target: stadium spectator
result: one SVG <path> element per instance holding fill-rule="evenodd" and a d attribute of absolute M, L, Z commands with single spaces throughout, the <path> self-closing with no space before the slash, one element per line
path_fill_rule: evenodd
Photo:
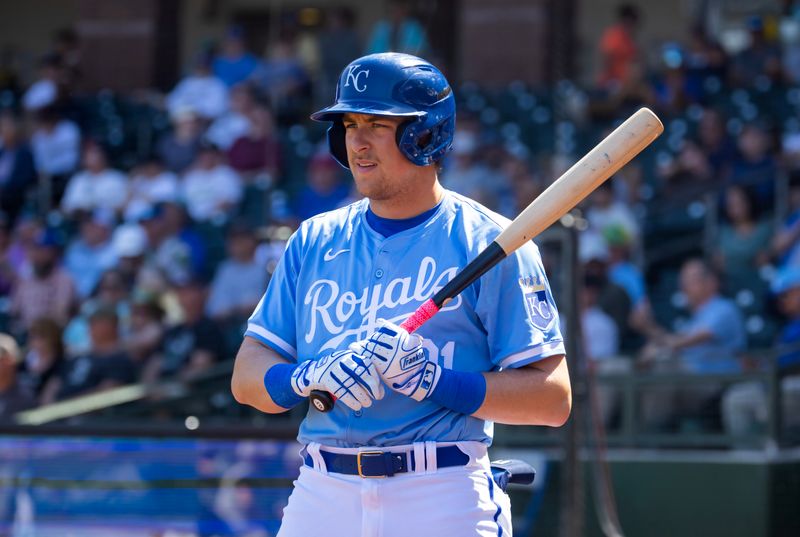
<path fill-rule="evenodd" d="M 157 379 L 174 377 L 189 378 L 204 371 L 215 363 L 226 358 L 225 354 L 224 337 L 218 325 L 205 315 L 207 287 L 205 282 L 197 278 L 178 283 L 175 289 L 181 309 L 182 319 L 178 324 L 169 328 L 165 333 L 161 349 L 145 367 L 144 381 L 153 381 Z"/>
<path fill-rule="evenodd" d="M 640 237 L 640 227 L 628 204 L 615 200 L 612 182 L 606 181 L 597 188 L 589 197 L 586 209 L 586 215 L 590 228 L 601 235 L 609 228 L 618 227 L 632 244 L 636 244 Z"/>
<path fill-rule="evenodd" d="M 261 106 L 255 106 L 248 112 L 247 117 L 249 124 L 248 131 L 236 139 L 227 152 L 228 163 L 242 178 L 246 182 L 257 180 L 262 181 L 266 184 L 277 182 L 280 163 L 280 147 L 277 137 L 275 121 L 271 112 L 268 108 Z"/>
<path fill-rule="evenodd" d="M 125 349 L 134 362 L 139 366 L 144 366 L 160 347 L 165 331 L 164 312 L 158 302 L 158 295 L 147 291 L 139 290 L 134 292 L 131 303 L 131 310 L 130 329 L 123 342 Z"/>
<path fill-rule="evenodd" d="M 765 31 L 763 18 L 758 14 L 747 18 L 746 25 L 749 36 L 749 42 L 746 48 L 733 57 L 731 68 L 731 84 L 741 86 L 753 86 L 760 78 L 767 77 L 774 82 L 780 81 L 782 70 L 781 52 L 778 45 L 768 40 Z"/>
<path fill-rule="evenodd" d="M 614 321 L 616 328 L 618 341 L 623 342 L 632 337 L 631 332 L 630 320 L 633 308 L 631 301 L 625 289 L 609 279 L 609 256 L 608 247 L 603 238 L 587 230 L 580 236 L 579 247 L 579 259 L 581 263 L 585 279 L 584 284 L 597 290 L 597 306 Z"/>
<path fill-rule="evenodd" d="M 696 201 L 704 195 L 720 187 L 721 181 L 717 175 L 707 154 L 697 141 L 689 139 L 683 142 L 676 157 L 658 167 L 658 174 L 660 178 L 659 194 L 654 201 L 662 210 L 665 205 L 674 205 L 679 206 L 681 210 L 685 210 L 685 205 L 689 202 Z"/>
<path fill-rule="evenodd" d="M 117 227 L 113 232 L 111 242 L 114 253 L 117 259 L 117 268 L 129 288 L 133 287 L 138 282 L 148 248 L 148 237 L 142 226 L 137 223 L 127 223 Z"/>
<path fill-rule="evenodd" d="M 240 83 L 230 89 L 230 108 L 223 114 L 214 120 L 206 131 L 205 139 L 226 152 L 238 138 L 245 135 L 250 130 L 250 122 L 249 115 L 258 104 L 252 84 Z"/>
<path fill-rule="evenodd" d="M 778 309 L 784 318 L 784 324 L 775 342 L 775 366 L 779 370 L 783 421 L 782 426 L 796 437 L 800 431 L 800 267 L 787 267 L 777 273 L 772 283 L 772 293 L 776 296 Z M 730 387 L 723 396 L 723 419 L 726 431 L 736 437 L 765 431 L 770 411 L 766 388 L 762 382 L 751 381 L 737 384 Z"/>
<path fill-rule="evenodd" d="M 224 163 L 222 156 L 218 148 L 210 144 L 204 144 L 201 148 L 194 165 L 183 177 L 181 185 L 182 199 L 191 218 L 198 222 L 225 222 L 242 198 L 242 182 L 237 173 Z"/>
<path fill-rule="evenodd" d="M 113 213 L 107 209 L 99 208 L 82 216 L 80 223 L 80 235 L 67 246 L 64 258 L 64 267 L 72 278 L 79 299 L 85 299 L 91 295 L 104 272 L 116 264 L 117 259 L 111 243 L 111 233 L 115 224 L 115 219 Z"/>
<path fill-rule="evenodd" d="M 229 29 L 222 44 L 222 52 L 214 58 L 212 65 L 213 73 L 230 88 L 250 78 L 258 66 L 258 60 L 256 56 L 246 50 L 243 31 L 241 27 L 235 26 Z"/>
<path fill-rule="evenodd" d="M 800 179 L 800 175 L 796 175 L 790 180 L 788 196 L 788 215 L 783 222 L 772 239 L 771 246 L 778 265 L 781 269 L 793 266 L 800 267 Z"/>
<path fill-rule="evenodd" d="M 173 173 L 165 170 L 163 163 L 157 155 L 152 155 L 141 162 L 139 166 L 132 171 L 129 186 L 129 197 L 127 201 L 125 212 L 125 220 L 130 221 L 136 220 L 138 214 L 161 202 L 176 202 L 179 198 L 179 181 L 177 176 Z"/>
<path fill-rule="evenodd" d="M 18 271 L 15 269 L 12 258 L 14 241 L 13 228 L 9 226 L 8 221 L 0 213 L 0 297 L 8 297 L 18 277 Z"/>
<path fill-rule="evenodd" d="M 89 316 L 89 325 L 91 348 L 89 352 L 64 361 L 57 375 L 47 384 L 46 392 L 55 394 L 55 400 L 62 400 L 135 382 L 137 377 L 136 368 L 128 355 L 123 351 L 120 340 L 117 312 L 111 306 L 99 306 Z"/>
<path fill-rule="evenodd" d="M 64 329 L 63 340 L 68 355 L 73 356 L 88 352 L 91 348 L 90 319 L 93 313 L 99 308 L 111 308 L 116 312 L 120 337 L 126 336 L 130 326 L 130 288 L 122 272 L 116 269 L 110 269 L 103 273 L 91 296 L 81 303 L 80 309 L 77 315 L 73 317 Z"/>
<path fill-rule="evenodd" d="M 322 212 L 329 211 L 341 206 L 344 201 L 349 195 L 351 187 L 349 180 L 344 180 L 341 168 L 327 151 L 313 156 L 309 163 L 306 183 L 295 198 L 294 212 L 298 219 L 302 221 Z"/>
<path fill-rule="evenodd" d="M 174 116 L 183 109 L 190 109 L 196 111 L 201 118 L 210 121 L 222 115 L 228 108 L 228 88 L 225 83 L 214 75 L 211 68 L 211 58 L 202 55 L 195 63 L 192 73 L 181 80 L 166 98 L 166 108 L 170 115 Z"/>
<path fill-rule="evenodd" d="M 704 86 L 709 79 L 715 79 L 718 83 L 726 80 L 728 72 L 729 62 L 725 51 L 720 44 L 705 29 L 702 24 L 697 24 L 692 27 L 689 35 L 689 39 L 685 54 L 685 62 L 687 73 L 687 86 L 691 95 L 700 95 L 704 90 Z"/>
<path fill-rule="evenodd" d="M 617 326 L 613 319 L 599 307 L 598 302 L 602 287 L 601 282 L 595 278 L 590 277 L 584 279 L 584 283 L 579 292 L 579 296 L 581 311 L 581 332 L 583 348 L 591 371 L 600 375 L 611 374 L 628 374 L 632 368 L 630 359 L 620 357 L 620 340 Z M 614 388 L 595 384 L 597 391 L 597 400 L 600 407 L 600 413 L 606 425 L 610 424 L 620 404 L 619 390 Z"/>
<path fill-rule="evenodd" d="M 283 115 L 291 115 L 299 105 L 308 87 L 309 77 L 298 54 L 293 42 L 287 38 L 281 38 L 270 46 L 266 57 L 252 74 L 251 81 L 276 111 Z"/>
<path fill-rule="evenodd" d="M 775 185 L 778 173 L 778 163 L 772 150 L 769 136 L 765 129 L 758 125 L 749 122 L 743 128 L 738 138 L 738 153 L 732 160 L 729 172 L 726 178 L 727 185 L 742 185 L 752 190 L 756 196 L 756 201 L 760 206 L 770 208 L 774 207 L 774 199 Z"/>
<path fill-rule="evenodd" d="M 725 116 L 719 111 L 711 108 L 705 108 L 702 113 L 698 127 L 698 139 L 700 147 L 710 164 L 716 177 L 725 175 L 730 164 L 736 155 L 736 144 L 727 133 Z"/>
<path fill-rule="evenodd" d="M 643 274 L 639 267 L 632 261 L 634 244 L 633 238 L 625 228 L 618 224 L 612 224 L 605 227 L 602 232 L 602 236 L 608 248 L 608 275 L 610 280 L 624 289 L 628 296 L 634 309 L 644 306 L 647 301 L 646 287 Z"/>
<path fill-rule="evenodd" d="M 57 106 L 62 96 L 60 94 L 63 80 L 61 59 L 56 54 L 47 54 L 41 60 L 39 66 L 39 78 L 27 90 L 24 95 L 22 100 L 24 108 L 28 111 L 33 112 L 51 106 Z"/>
<path fill-rule="evenodd" d="M 410 6 L 408 0 L 392 0 L 388 3 L 389 17 L 379 20 L 373 27 L 366 49 L 366 54 L 386 52 L 400 52 L 425 57 L 428 53 L 429 46 L 425 30 L 419 22 L 411 16 Z"/>
<path fill-rule="evenodd" d="M 5 213 L 9 224 L 13 226 L 19 213 L 26 201 L 26 195 L 37 182 L 37 176 L 32 152 L 24 140 L 17 119 L 9 113 L 3 113 L 0 117 L 0 209 Z"/>
<path fill-rule="evenodd" d="M 30 252 L 31 273 L 20 278 L 12 294 L 11 312 L 19 323 L 19 333 L 29 330 L 35 320 L 44 317 L 52 318 L 63 326 L 68 320 L 76 298 L 74 283 L 69 275 L 60 264 L 62 242 L 53 229 L 41 230 L 35 240 Z"/>
<path fill-rule="evenodd" d="M 740 186 L 731 186 L 724 191 L 724 218 L 719 230 L 719 234 L 714 242 L 713 261 L 717 272 L 722 276 L 723 288 L 728 296 L 735 296 L 741 290 L 748 289 L 752 291 L 754 299 L 759 302 L 757 309 L 762 309 L 761 298 L 766 293 L 766 287 L 759 271 L 770 261 L 770 243 L 773 233 L 770 221 L 759 218 L 758 209 L 753 196 L 748 190 Z"/>
<path fill-rule="evenodd" d="M 602 34 L 598 48 L 601 54 L 601 68 L 598 78 L 598 82 L 601 87 L 609 89 L 619 85 L 624 81 L 630 79 L 630 71 L 635 62 L 641 61 L 639 48 L 636 42 L 636 34 L 640 21 L 639 11 L 635 6 L 628 4 L 623 4 L 617 7 L 617 22 L 606 29 Z"/>
<path fill-rule="evenodd" d="M 212 282 L 206 310 L 209 317 L 223 323 L 237 325 L 246 321 L 254 309 L 266 289 L 268 278 L 265 268 L 256 262 L 255 253 L 258 243 L 252 231 L 243 223 L 235 222 L 229 228 L 226 244 L 228 256 L 219 266 Z"/>
<path fill-rule="evenodd" d="M 649 339 L 640 356 L 640 365 L 655 371 L 674 371 L 695 374 L 734 373 L 742 371 L 738 355 L 746 347 L 746 332 L 742 315 L 733 302 L 719 295 L 719 280 L 709 265 L 698 257 L 685 261 L 680 270 L 680 289 L 685 298 L 692 317 L 679 330 L 672 332 L 660 327 L 652 316 L 649 309 L 636 310 L 637 325 Z M 671 420 L 681 416 L 689 416 L 700 419 L 719 413 L 716 407 L 721 390 L 714 382 L 689 389 L 680 389 L 676 386 L 644 393 L 642 403 L 642 415 L 647 425 L 658 427 L 669 425 Z"/>
<path fill-rule="evenodd" d="M 202 142 L 203 131 L 199 116 L 193 108 L 181 108 L 171 115 L 173 130 L 165 135 L 157 142 L 156 153 L 169 171 L 180 174 L 186 171 L 196 159 Z"/>
<path fill-rule="evenodd" d="M 91 212 L 99 208 L 121 211 L 128 197 L 128 186 L 127 177 L 120 171 L 110 168 L 105 150 L 98 143 L 90 142 L 85 145 L 83 153 L 83 170 L 74 175 L 67 184 L 61 204 L 62 209 L 68 216 L 76 216 L 77 211 Z"/>
<path fill-rule="evenodd" d="M 34 321 L 28 333 L 27 348 L 20 370 L 21 374 L 20 381 L 37 400 L 39 404 L 46 404 L 44 397 L 44 388 L 60 367 L 65 355 L 62 340 L 62 328 L 57 322 L 48 318 L 41 318 Z"/>
<path fill-rule="evenodd" d="M 68 180 L 77 169 L 80 161 L 81 151 L 81 132 L 75 123 L 61 116 L 55 108 L 47 107 L 39 111 L 36 115 L 36 127 L 31 137 L 31 146 L 37 171 L 47 177 L 51 186 L 51 203 L 59 204 Z"/>
<path fill-rule="evenodd" d="M 14 415 L 35 405 L 35 399 L 18 380 L 17 368 L 21 360 L 21 353 L 19 347 L 13 337 L 4 333 L 0 333 L 0 422 L 12 422 Z"/>
<path fill-rule="evenodd" d="M 186 280 L 198 273 L 193 263 L 192 248 L 180 235 L 181 229 L 173 229 L 165 217 L 165 211 L 166 203 L 153 207 L 139 216 L 139 223 L 146 233 L 148 249 L 146 255 L 145 266 L 163 276 L 167 282 L 174 282 Z"/>

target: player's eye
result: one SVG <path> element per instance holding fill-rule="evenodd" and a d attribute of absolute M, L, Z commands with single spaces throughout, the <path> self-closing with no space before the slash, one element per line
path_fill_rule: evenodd
<path fill-rule="evenodd" d="M 344 124 L 344 128 L 347 129 L 353 128 L 357 125 L 355 123 L 351 122 L 345 122 Z"/>

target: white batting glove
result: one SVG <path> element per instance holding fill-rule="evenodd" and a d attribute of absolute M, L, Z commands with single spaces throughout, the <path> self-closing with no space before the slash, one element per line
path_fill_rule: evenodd
<path fill-rule="evenodd" d="M 423 339 L 388 321 L 379 320 L 378 328 L 368 339 L 352 344 L 350 348 L 372 360 L 380 376 L 391 389 L 419 401 L 428 397 L 438 383 L 441 373 L 441 367 L 427 358 L 422 347 Z"/>
<path fill-rule="evenodd" d="M 352 350 L 336 351 L 317 360 L 309 360 L 302 363 L 292 374 L 291 383 L 293 389 L 300 397 L 309 397 L 313 390 L 327 391 L 353 410 L 359 410 L 363 407 L 370 407 L 373 400 L 379 400 L 383 398 L 384 392 L 383 384 L 370 358 L 361 356 Z"/>

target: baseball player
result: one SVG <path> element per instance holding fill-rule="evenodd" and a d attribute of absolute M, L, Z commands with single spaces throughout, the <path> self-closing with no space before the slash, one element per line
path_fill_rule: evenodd
<path fill-rule="evenodd" d="M 509 221 L 471 200 L 442 188 L 437 179 L 438 165 L 452 144 L 456 109 L 452 89 L 440 71 L 425 60 L 405 54 L 387 53 L 361 57 L 347 66 L 339 79 L 334 104 L 310 116 L 315 120 L 329 122 L 328 143 L 335 160 L 350 170 L 363 200 L 305 221 L 291 238 L 264 296 L 251 317 L 234 369 L 231 388 L 237 400 L 267 413 L 280 413 L 300 403 L 314 390 L 325 390 L 338 398 L 332 412 L 322 413 L 311 405 L 299 431 L 303 463 L 283 517 L 280 536 L 511 536 L 509 497 L 491 479 L 487 448 L 492 441 L 493 423 L 561 426 L 571 410 L 571 393 L 558 315 L 536 244 L 527 243 L 461 293 L 412 336 L 397 325 L 437 291 L 498 235 Z"/>

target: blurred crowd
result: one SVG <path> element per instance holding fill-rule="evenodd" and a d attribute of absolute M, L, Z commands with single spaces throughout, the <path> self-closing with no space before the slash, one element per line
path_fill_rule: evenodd
<path fill-rule="evenodd" d="M 364 52 L 395 50 L 434 56 L 423 27 L 402 2 L 390 2 L 390 12 L 362 41 L 348 9 L 330 9 L 316 35 L 284 30 L 262 58 L 250 52 L 243 29 L 233 26 L 212 46 L 202 46 L 185 76 L 167 93 L 146 102 L 149 110 L 166 121 L 131 152 L 122 154 L 113 134 L 99 137 L 85 102 L 104 104 L 104 96 L 80 94 L 80 48 L 75 33 L 61 32 L 40 65 L 38 78 L 25 85 L 8 70 L 0 72 L 0 322 L 8 337 L 0 338 L 0 418 L 20 409 L 131 381 L 197 376 L 217 362 L 233 358 L 247 317 L 261 297 L 288 233 L 302 220 L 357 199 L 347 175 L 328 155 L 323 130 L 304 119 L 314 106 L 329 102 L 341 67 Z M 777 367 L 783 372 L 784 416 L 800 415 L 800 355 L 791 346 L 800 339 L 800 13 L 789 2 L 784 13 L 743 19 L 740 44 L 726 47 L 698 26 L 687 40 L 643 49 L 637 36 L 644 15 L 634 5 L 622 5 L 598 44 L 597 76 L 591 85 L 562 81 L 552 88 L 532 88 L 516 81 L 501 89 L 461 81 L 456 89 L 459 111 L 454 148 L 443 163 L 442 184 L 513 217 L 610 129 L 640 106 L 649 106 L 665 121 L 666 133 L 643 156 L 598 189 L 580 206 L 585 225 L 580 237 L 581 285 L 580 300 L 585 352 L 598 372 L 666 371 L 716 375 Z M 700 391 L 665 390 L 642 404 L 643 420 L 660 430 L 708 417 L 731 433 L 743 433 L 765 427 L 768 399 L 761 383 L 710 384 Z M 619 419 L 619 393 L 604 392 L 601 398 L 608 423 Z M 547 244 L 541 245 L 551 276 L 560 269 Z"/>

